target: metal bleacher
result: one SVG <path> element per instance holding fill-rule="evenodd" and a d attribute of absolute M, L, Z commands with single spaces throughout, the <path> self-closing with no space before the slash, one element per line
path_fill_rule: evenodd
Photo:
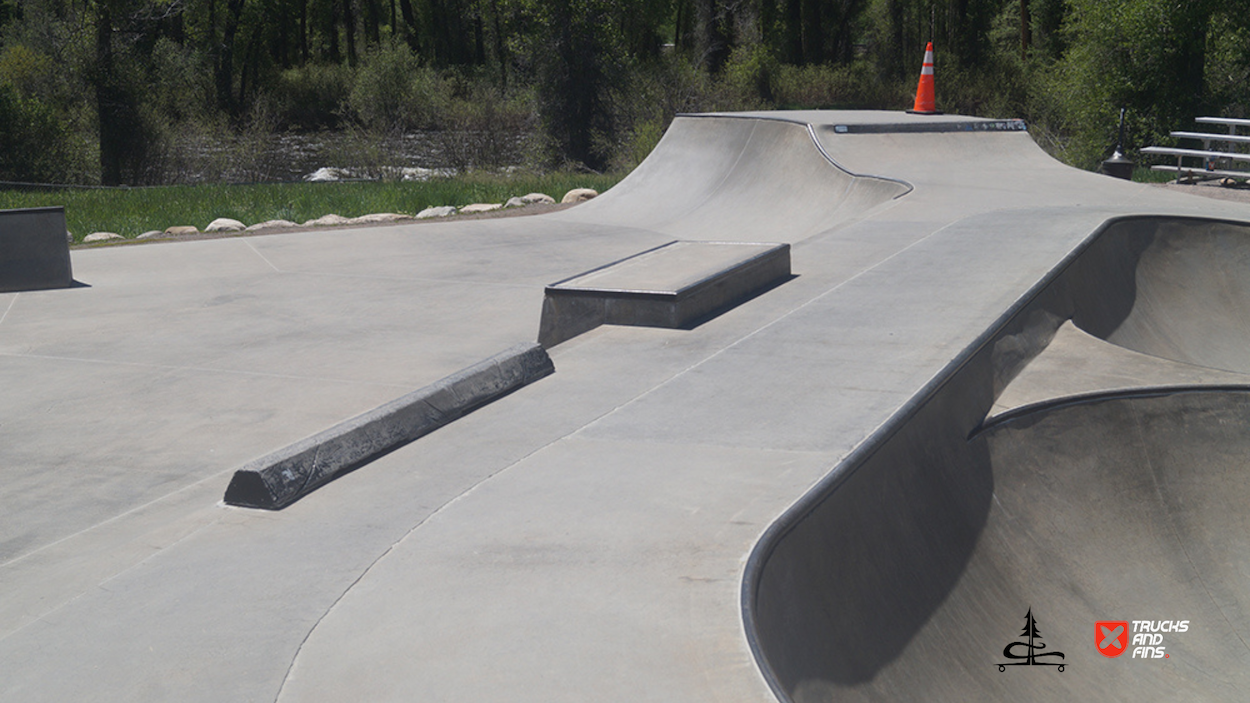
<path fill-rule="evenodd" d="M 1250 136 L 1237 135 L 1238 127 L 1250 128 L 1250 119 L 1207 117 L 1196 117 L 1195 123 L 1225 126 L 1228 130 L 1227 134 L 1204 132 L 1174 131 L 1169 134 L 1174 138 L 1201 141 L 1202 149 L 1149 146 L 1142 149 L 1141 153 L 1150 155 L 1171 156 L 1176 158 L 1176 165 L 1152 165 L 1151 170 L 1177 173 L 1178 178 L 1200 179 L 1211 178 L 1225 178 L 1250 180 L 1250 171 L 1235 170 L 1239 164 L 1250 162 L 1250 154 L 1233 151 L 1240 145 L 1250 144 Z M 1190 165 L 1184 164 L 1188 158 Z M 1199 163 L 1194 165 L 1196 159 Z"/>

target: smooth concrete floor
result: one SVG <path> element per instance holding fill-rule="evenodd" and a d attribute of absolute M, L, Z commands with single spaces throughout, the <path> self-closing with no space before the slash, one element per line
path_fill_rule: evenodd
<path fill-rule="evenodd" d="M 814 130 L 768 117 L 680 119 L 638 174 L 596 200 L 554 215 L 75 250 L 76 289 L 0 295 L 0 607 L 0 700 L 407 701 L 773 701 L 743 630 L 740 603 L 744 562 L 766 527 L 883 424 L 1021 296 L 1111 216 L 1147 212 L 1250 219 L 1247 206 L 1207 201 L 1074 171 L 1049 160 L 1024 133 L 835 135 L 820 124 L 893 118 L 879 113 L 799 114 Z M 790 242 L 795 279 L 691 331 L 603 327 L 551 349 L 556 374 L 367 465 L 276 513 L 228 508 L 219 503 L 231 472 L 243 463 L 537 335 L 543 286 L 673 240 Z M 813 135 L 854 178 L 813 157 Z"/>

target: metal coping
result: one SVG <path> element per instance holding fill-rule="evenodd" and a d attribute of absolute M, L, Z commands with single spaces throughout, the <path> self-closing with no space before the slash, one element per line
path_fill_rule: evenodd
<path fill-rule="evenodd" d="M 960 121 L 944 121 L 928 123 L 849 124 L 834 124 L 831 129 L 838 134 L 881 134 L 904 133 L 944 133 L 967 132 L 1027 132 L 1027 125 L 1022 119 L 1011 119 L 1009 120 Z"/>
<path fill-rule="evenodd" d="M 46 206 L 26 208 L 4 209 L 0 209 L 0 215 L 47 212 L 63 212 L 65 206 L 57 205 L 55 206 Z"/>
<path fill-rule="evenodd" d="M 1074 406 L 1124 400 L 1148 399 L 1183 394 L 1210 393 L 1227 393 L 1250 394 L 1250 384 L 1199 384 L 1188 383 L 1171 385 L 1147 385 L 1095 391 L 1070 395 L 1059 396 L 1016 407 L 990 417 L 968 437 L 969 442 L 999 427 L 1021 419 Z"/>

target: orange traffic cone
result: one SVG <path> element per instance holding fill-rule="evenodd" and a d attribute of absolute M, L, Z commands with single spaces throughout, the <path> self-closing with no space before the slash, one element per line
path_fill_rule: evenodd
<path fill-rule="evenodd" d="M 928 42 L 919 81 L 913 109 L 907 111 L 908 113 L 915 114 L 933 115 L 942 113 L 936 110 L 935 101 L 935 95 L 933 46 L 932 42 Z"/>

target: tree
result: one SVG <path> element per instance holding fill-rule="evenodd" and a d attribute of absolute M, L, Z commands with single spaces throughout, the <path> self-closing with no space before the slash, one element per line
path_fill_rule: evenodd
<path fill-rule="evenodd" d="M 1111 148 L 1119 107 L 1126 107 L 1133 132 L 1139 140 L 1157 142 L 1167 137 L 1169 131 L 1190 123 L 1195 115 L 1217 110 L 1205 75 L 1210 26 L 1218 14 L 1245 9 L 1244 3 L 1231 6 L 1209 0 L 1174 2 L 1170 0 L 1070 0 L 1067 31 L 1069 46 L 1059 63 L 1050 90 L 1059 108 L 1063 125 L 1074 133 L 1073 161 L 1090 168 Z"/>
<path fill-rule="evenodd" d="M 0 180 L 9 181 L 57 183 L 66 181 L 72 162 L 72 155 L 66 153 L 69 142 L 65 129 L 52 109 L 35 98 L 23 98 L 12 84 L 0 81 Z"/>

